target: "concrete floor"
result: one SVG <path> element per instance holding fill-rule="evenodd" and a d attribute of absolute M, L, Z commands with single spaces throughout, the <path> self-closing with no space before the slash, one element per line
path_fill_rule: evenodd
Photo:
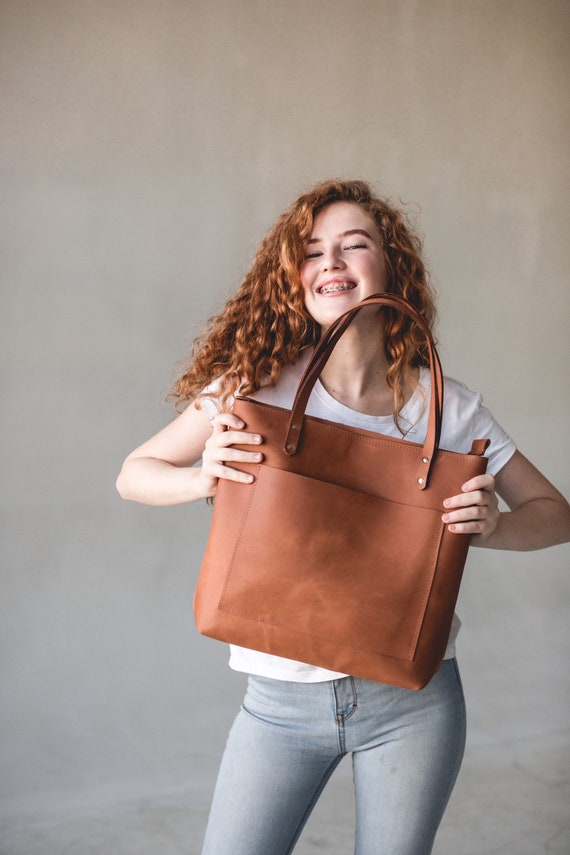
<path fill-rule="evenodd" d="M 433 855 L 570 855 L 570 768 L 568 752 L 569 733 L 468 749 L 463 768 L 436 843 Z M 208 807 L 209 790 L 213 782 L 211 770 L 204 770 L 202 787 L 168 789 L 164 786 L 154 795 L 121 792 L 87 793 L 44 800 L 13 812 L 4 810 L 0 827 L 0 855 L 198 855 Z M 294 855 L 349 855 L 353 850 L 353 815 L 349 761 L 345 761 L 337 771 L 311 817 Z"/>

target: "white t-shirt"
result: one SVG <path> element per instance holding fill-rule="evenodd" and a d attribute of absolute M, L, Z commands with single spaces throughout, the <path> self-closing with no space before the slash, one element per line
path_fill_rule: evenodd
<path fill-rule="evenodd" d="M 488 459 L 487 472 L 495 475 L 508 461 L 516 450 L 515 444 L 483 405 L 481 396 L 455 380 L 446 377 L 444 381 L 444 403 L 440 445 L 442 449 L 468 454 L 474 439 L 491 439 L 486 455 Z M 296 682 L 318 682 L 337 679 L 346 675 L 292 660 L 236 646 L 230 645 L 230 668 L 255 675 Z M 309 415 L 399 438 L 403 435 L 396 425 L 392 416 L 376 416 L 364 414 L 348 408 L 330 395 L 318 379 L 309 399 L 306 411 Z M 431 383 L 429 369 L 421 368 L 418 388 L 400 412 L 400 426 L 406 432 L 402 438 L 410 442 L 423 443 L 427 432 L 428 406 Z M 250 397 L 275 406 L 291 409 L 300 378 L 312 351 L 307 349 L 293 366 L 283 368 L 276 386 L 264 387 Z M 461 625 L 456 614 L 453 621 L 445 658 L 452 658 L 455 654 L 455 641 Z M 216 400 L 211 397 L 201 398 L 203 408 L 211 419 L 220 410 Z M 215 394 L 216 383 L 211 385 L 205 392 Z"/>

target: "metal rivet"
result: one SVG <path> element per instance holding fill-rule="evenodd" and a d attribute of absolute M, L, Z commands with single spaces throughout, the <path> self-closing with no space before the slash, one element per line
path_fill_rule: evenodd
<path fill-rule="evenodd" d="M 292 430 L 298 430 L 298 426 L 297 424 L 293 424 L 292 426 Z"/>
<path fill-rule="evenodd" d="M 294 447 L 292 443 L 290 443 L 286 445 L 286 450 L 290 451 L 293 450 Z"/>
<path fill-rule="evenodd" d="M 422 463 L 426 464 L 429 463 L 429 458 L 427 457 L 423 457 L 422 459 Z"/>
<path fill-rule="evenodd" d="M 422 485 L 424 483 L 424 479 L 421 477 L 419 478 L 418 479 L 418 484 Z"/>

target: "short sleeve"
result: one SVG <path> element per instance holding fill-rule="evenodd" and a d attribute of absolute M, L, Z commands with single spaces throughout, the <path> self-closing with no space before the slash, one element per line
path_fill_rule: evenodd
<path fill-rule="evenodd" d="M 477 414 L 477 423 L 478 431 L 483 438 L 488 437 L 491 442 L 486 454 L 488 460 L 487 471 L 491 474 L 495 475 L 499 472 L 512 456 L 516 450 L 516 444 L 495 419 L 490 412 L 483 404 L 481 399 Z"/>
<path fill-rule="evenodd" d="M 441 448 L 467 453 L 474 439 L 490 439 L 490 444 L 485 456 L 488 458 L 487 471 L 495 476 L 510 459 L 516 450 L 516 444 L 496 420 L 483 402 L 482 396 L 470 390 L 463 384 L 449 378 L 445 378 L 444 395 L 444 411 L 441 441 Z"/>
<path fill-rule="evenodd" d="M 199 404 L 211 422 L 222 410 L 222 406 L 219 400 L 218 395 L 220 383 L 220 379 L 216 379 L 199 393 L 197 400 Z"/>

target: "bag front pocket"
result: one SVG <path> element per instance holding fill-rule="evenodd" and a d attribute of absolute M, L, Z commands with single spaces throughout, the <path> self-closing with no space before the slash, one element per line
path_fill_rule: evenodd
<path fill-rule="evenodd" d="M 382 655 L 413 660 L 435 572 L 443 528 L 440 511 L 398 504 L 261 464 L 247 509 L 246 509 L 218 608 L 260 623 L 283 628 L 306 637 L 340 643 Z"/>

